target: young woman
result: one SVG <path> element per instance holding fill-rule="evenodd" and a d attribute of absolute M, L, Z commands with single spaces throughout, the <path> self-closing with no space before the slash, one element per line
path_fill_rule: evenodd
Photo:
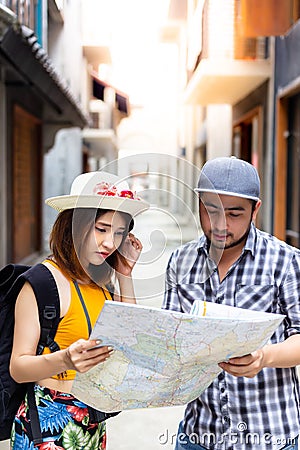
<path fill-rule="evenodd" d="M 18 382 L 34 382 L 35 400 L 38 412 L 38 419 L 43 442 L 36 447 L 33 440 L 27 395 L 15 418 L 11 439 L 12 449 L 94 449 L 105 449 L 106 438 L 105 423 L 95 416 L 88 407 L 70 394 L 76 371 L 85 372 L 110 357 L 113 349 L 109 347 L 99 347 L 97 341 L 89 339 L 88 321 L 93 326 L 106 300 L 112 300 L 111 289 L 112 280 L 117 281 L 119 294 L 112 295 L 114 300 L 135 303 L 134 292 L 131 272 L 142 250 L 142 244 L 131 232 L 133 225 L 133 217 L 148 208 L 148 204 L 130 192 L 128 187 L 115 176 L 104 172 L 92 172 L 78 176 L 74 181 L 69 195 L 61 196 L 48 199 L 46 203 L 60 211 L 50 235 L 51 256 L 43 262 L 55 278 L 60 300 L 61 318 L 55 337 L 60 350 L 52 353 L 46 348 L 42 355 L 35 355 L 40 335 L 40 328 L 37 305 L 33 290 L 29 283 L 25 283 L 17 299 L 15 311 L 15 323 L 14 340 L 10 368 L 11 375 Z"/>

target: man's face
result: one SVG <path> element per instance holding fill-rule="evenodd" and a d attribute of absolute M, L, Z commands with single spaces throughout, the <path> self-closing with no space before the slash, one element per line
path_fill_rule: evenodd
<path fill-rule="evenodd" d="M 212 193 L 201 193 L 199 209 L 201 226 L 206 237 L 211 241 L 211 245 L 218 249 L 228 249 L 239 245 L 243 246 L 247 238 L 251 223 L 256 217 L 260 204 L 259 200 L 253 212 L 253 204 L 250 200 L 243 198 L 227 195 L 220 195 Z"/>

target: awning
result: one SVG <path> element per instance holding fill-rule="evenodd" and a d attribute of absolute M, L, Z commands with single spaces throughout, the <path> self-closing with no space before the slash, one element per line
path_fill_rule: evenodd
<path fill-rule="evenodd" d="M 116 99 L 117 107 L 120 112 L 125 114 L 128 115 L 128 105 L 129 107 L 128 97 L 125 96 L 119 93 L 116 93 Z"/>
<path fill-rule="evenodd" d="M 104 93 L 105 89 L 108 85 L 94 76 L 92 78 L 92 95 L 99 100 L 105 101 L 104 100 Z"/>
<path fill-rule="evenodd" d="M 82 128 L 88 124 L 88 118 L 84 113 L 79 102 L 74 96 L 64 80 L 56 71 L 52 63 L 47 54 L 39 44 L 33 31 L 26 27 L 14 23 L 6 28 L 2 36 L 0 36 L 0 54 L 1 62 L 8 68 L 10 78 L 9 82 L 22 83 L 34 90 L 38 96 L 42 98 L 48 107 L 45 110 L 43 120 L 66 127 L 71 126 L 77 126 Z"/>
<path fill-rule="evenodd" d="M 105 101 L 104 100 L 104 92 L 106 87 L 111 88 L 115 91 L 115 95 L 116 107 L 119 111 L 127 116 L 128 114 L 129 116 L 129 97 L 125 94 L 111 85 L 98 78 L 96 75 L 92 75 L 92 80 L 93 86 L 92 90 L 93 96 L 99 100 Z"/>

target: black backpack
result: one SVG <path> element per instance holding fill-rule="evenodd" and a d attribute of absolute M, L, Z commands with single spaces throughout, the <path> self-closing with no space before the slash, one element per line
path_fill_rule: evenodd
<path fill-rule="evenodd" d="M 43 263 L 32 266 L 9 264 L 0 271 L 0 441 L 10 438 L 11 431 L 15 415 L 26 394 L 28 395 L 29 411 L 34 444 L 42 443 L 42 439 L 34 393 L 34 383 L 16 383 L 10 375 L 9 367 L 13 341 L 15 303 L 19 293 L 25 282 L 29 282 L 34 291 L 38 307 L 41 332 L 36 354 L 41 354 L 46 346 L 53 352 L 60 349 L 54 339 L 60 319 L 60 302 L 56 282 L 49 269 Z M 90 418 L 95 421 L 101 422 L 120 413 L 107 413 L 88 407 Z"/>
<path fill-rule="evenodd" d="M 9 439 L 14 418 L 19 407 L 27 392 L 33 390 L 33 383 L 18 383 L 13 380 L 9 372 L 10 357 L 13 343 L 14 319 L 14 310 L 17 297 L 26 280 L 30 283 L 34 291 L 37 300 L 41 329 L 41 333 L 39 343 L 37 350 L 37 354 L 42 354 L 44 347 L 49 347 L 51 351 L 55 351 L 59 349 L 58 345 L 55 343 L 54 338 L 60 318 L 60 303 L 56 283 L 51 273 L 44 264 L 40 264 L 30 267 L 31 266 L 9 264 L 0 271 L 0 440 Z M 45 290 L 45 286 L 50 286 L 46 289 Z M 33 423 L 37 419 L 33 419 Z"/>

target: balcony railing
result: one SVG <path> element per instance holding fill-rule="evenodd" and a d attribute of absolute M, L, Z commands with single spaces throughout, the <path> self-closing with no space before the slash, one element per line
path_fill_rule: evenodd
<path fill-rule="evenodd" d="M 0 3 L 13 11 L 16 15 L 19 23 L 28 27 L 33 30 L 35 29 L 35 9 L 37 1 L 38 0 L 0 0 Z"/>

